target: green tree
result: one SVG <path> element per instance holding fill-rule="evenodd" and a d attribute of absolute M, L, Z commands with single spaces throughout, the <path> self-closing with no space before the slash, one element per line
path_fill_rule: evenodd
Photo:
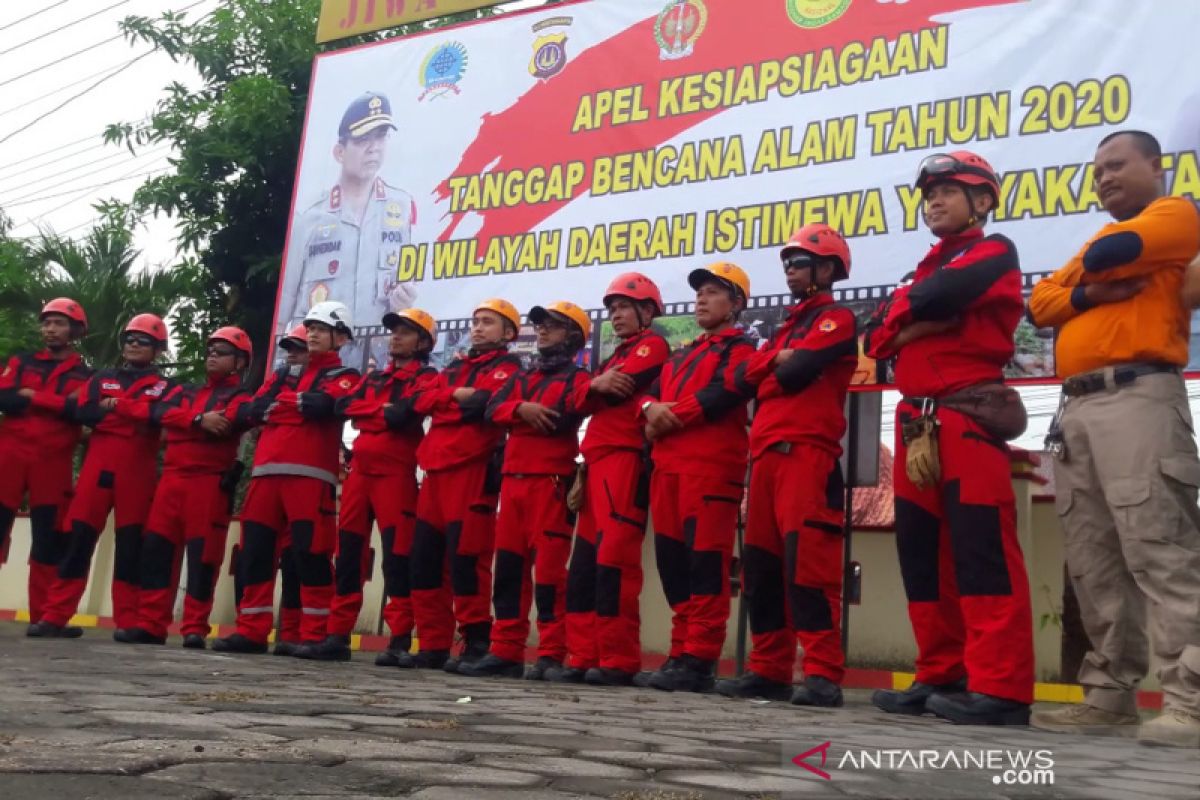
<path fill-rule="evenodd" d="M 21 239 L 12 238 L 9 234 L 11 227 L 10 220 L 0 210 L 0 358 L 5 358 L 15 352 L 37 349 L 40 341 L 36 329 L 36 315 L 23 300 L 32 285 L 36 263 L 32 257 L 27 242 Z"/>
<path fill-rule="evenodd" d="M 0 283 L 0 313 L 14 320 L 12 335 L 21 335 L 18 330 L 29 333 L 9 351 L 38 346 L 36 318 L 44 303 L 56 297 L 70 297 L 80 302 L 88 315 L 89 331 L 80 344 L 80 350 L 93 366 L 117 364 L 120 352 L 117 332 L 134 314 L 146 312 L 167 316 L 192 289 L 187 271 L 139 271 L 135 268 L 141 253 L 133 247 L 132 220 L 128 210 L 116 205 L 102 208 L 107 214 L 83 238 L 75 240 L 49 232 L 23 243 L 0 239 L 0 270 L 7 272 L 8 259 L 3 255 L 13 248 L 20 248 L 20 268 L 15 269 L 17 281 Z"/>
<path fill-rule="evenodd" d="M 181 266 L 194 280 L 194 292 L 181 307 L 188 324 L 179 349 L 184 358 L 200 354 L 203 332 L 222 324 L 236 324 L 247 330 L 255 341 L 257 374 L 261 375 L 269 339 L 313 59 L 318 52 L 410 32 L 408 26 L 322 46 L 313 41 L 320 0 L 225 0 L 219 9 L 197 20 L 172 12 L 157 18 L 127 17 L 121 27 L 131 40 L 151 43 L 178 61 L 193 64 L 203 84 L 193 89 L 177 83 L 169 85 L 147 124 L 111 124 L 104 137 L 135 151 L 169 142 L 176 150 L 167 173 L 149 178 L 133 197 L 138 212 L 167 213 L 178 217 Z M 490 8 L 411 26 L 414 31 L 495 13 Z"/>

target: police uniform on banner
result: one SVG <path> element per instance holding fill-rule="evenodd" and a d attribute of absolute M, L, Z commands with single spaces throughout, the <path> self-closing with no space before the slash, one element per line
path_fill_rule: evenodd
<path fill-rule="evenodd" d="M 287 327 L 303 318 L 311 306 L 328 301 L 342 302 L 349 308 L 353 319 L 377 319 L 386 313 L 411 307 L 416 294 L 411 284 L 397 282 L 401 246 L 411 241 L 411 228 L 416 218 L 416 205 L 413 197 L 376 176 L 360 219 L 346 207 L 341 181 L 303 212 L 293 228 L 297 232 L 289 250 L 292 260 L 286 276 L 277 325 Z M 339 126 L 340 142 L 361 138 L 384 126 L 396 129 L 387 97 L 370 91 L 356 99 L 346 111 Z"/>

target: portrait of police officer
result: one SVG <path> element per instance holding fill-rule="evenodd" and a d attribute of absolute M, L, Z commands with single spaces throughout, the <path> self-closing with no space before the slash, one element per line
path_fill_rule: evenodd
<path fill-rule="evenodd" d="M 367 92 L 352 101 L 342 116 L 332 154 L 339 168 L 337 183 L 299 213 L 293 224 L 276 325 L 279 334 L 291 328 L 314 304 L 332 300 L 346 304 L 354 319 L 377 319 L 386 313 L 412 307 L 416 294 L 414 284 L 396 280 L 401 247 L 411 241 L 411 228 L 416 216 L 415 202 L 409 194 L 388 184 L 381 176 L 392 132 L 396 130 L 388 98 L 379 92 Z"/>

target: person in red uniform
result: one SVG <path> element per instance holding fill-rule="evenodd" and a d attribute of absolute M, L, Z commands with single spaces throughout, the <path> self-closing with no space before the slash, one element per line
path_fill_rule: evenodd
<path fill-rule="evenodd" d="M 788 700 L 798 705 L 841 706 L 844 657 L 841 642 L 844 486 L 839 460 L 846 423 L 844 412 L 849 383 L 857 364 L 857 335 L 855 314 L 833 300 L 832 283 L 850 277 L 850 250 L 843 236 L 825 223 L 812 223 L 797 231 L 779 253 L 789 290 L 797 302 L 763 349 L 746 361 L 741 377 L 754 391 L 758 403 L 750 434 L 751 467 L 747 525 L 742 554 L 742 575 L 752 640 L 748 671 L 737 678 L 717 682 L 716 691 L 728 697 Z M 798 639 L 803 649 L 804 683 L 793 691 L 792 680 Z"/>
<path fill-rule="evenodd" d="M 274 584 L 282 548 L 292 546 L 300 584 L 301 604 L 300 636 L 303 642 L 319 642 L 324 638 L 333 593 L 332 556 L 336 541 L 336 494 L 342 421 L 336 416 L 335 401 L 350 394 L 359 381 L 358 371 L 342 365 L 338 350 L 352 339 L 352 321 L 344 304 L 330 301 L 315 304 L 305 316 L 309 356 L 304 369 L 286 365 L 277 370 L 238 415 L 238 423 L 262 424 L 249 489 L 242 509 L 242 536 L 238 568 L 243 588 L 236 633 L 213 642 L 213 649 L 222 652 L 265 653 L 273 619 Z"/>
<path fill-rule="evenodd" d="M 531 309 L 528 316 L 536 331 L 538 355 L 533 367 L 493 397 L 484 416 L 510 429 L 504 460 L 497 531 L 493 594 L 495 616 L 490 652 L 477 662 L 460 664 L 460 675 L 523 677 L 530 607 L 537 602 L 538 658 L 525 677 L 539 681 L 550 667 L 561 667 L 566 653 L 565 630 L 566 569 L 572 542 L 575 516 L 566 505 L 578 453 L 578 430 L 582 421 L 590 382 L 587 371 L 575 365 L 576 359 L 591 335 L 591 322 L 584 310 L 571 302 L 559 301 Z"/>
<path fill-rule="evenodd" d="M 644 392 L 658 376 L 670 350 L 665 339 L 650 329 L 653 318 L 665 312 L 658 287 L 647 276 L 631 271 L 612 280 L 603 299 L 615 334 L 621 341 L 612 355 L 597 368 L 589 390 L 589 409 L 592 413 L 581 447 L 586 469 L 584 491 L 568 573 L 566 606 L 567 630 L 567 659 L 563 667 L 546 669 L 543 679 L 556 682 L 582 682 L 604 686 L 629 686 L 641 665 L 640 624 L 640 596 L 643 580 L 641 554 L 649 506 L 648 475 L 644 452 L 645 442 L 634 397 Z"/>
<path fill-rule="evenodd" d="M 289 544 L 281 550 L 279 562 L 280 598 L 275 644 L 272 653 L 279 656 L 293 656 L 301 645 L 300 634 L 301 606 L 300 585 L 293 548 Z M 298 365 L 302 371 L 308 360 L 307 330 L 304 324 L 300 322 L 287 335 L 280 338 L 278 345 L 285 353 L 285 366 L 290 367 Z M 237 601 L 240 606 L 241 589 L 235 568 L 235 580 Z"/>
<path fill-rule="evenodd" d="M 334 562 L 335 593 L 324 641 L 317 645 L 304 645 L 295 656 L 319 660 L 350 660 L 350 637 L 363 603 L 363 586 L 371 571 L 370 531 L 377 520 L 380 531 L 383 573 L 387 602 L 382 613 L 391 633 L 387 649 L 376 657 L 377 666 L 396 666 L 410 653 L 413 616 L 409 584 L 409 562 L 417 502 L 416 451 L 424 435 L 423 416 L 413 410 L 413 397 L 436 381 L 436 372 L 427 362 L 436 341 L 436 322 L 430 314 L 414 308 L 384 315 L 382 323 L 391 333 L 389 345 L 390 367 L 368 373 L 351 395 L 338 401 L 338 413 L 358 430 L 340 500 L 338 544 Z"/>
<path fill-rule="evenodd" d="M 207 339 L 206 384 L 177 386 L 158 403 L 139 401 L 118 404 L 115 413 L 137 422 L 155 422 L 167 432 L 162 473 L 149 514 L 141 546 L 139 607 L 136 626 L 124 629 L 116 641 L 133 644 L 164 644 L 170 624 L 185 550 L 187 554 L 187 577 L 182 624 L 183 647 L 202 650 L 210 630 L 209 620 L 218 570 L 223 562 L 234 488 L 240 475 L 240 463 L 236 465 L 238 440 L 232 423 L 239 408 L 251 395 L 241 385 L 240 373 L 249 365 L 253 350 L 248 335 L 237 327 L 222 327 Z"/>
<path fill-rule="evenodd" d="M 662 586 L 672 612 L 671 640 L 668 663 L 647 677 L 646 684 L 659 690 L 705 692 L 714 686 L 716 664 L 725 641 L 730 602 L 729 573 L 746 472 L 747 448 L 747 397 L 738 379 L 739 370 L 756 348 L 735 323 L 751 297 L 748 274 L 732 263 L 720 262 L 690 272 L 688 282 L 696 292 L 695 320 L 704 332 L 692 343 L 675 351 L 639 404 L 647 438 L 652 442 L 651 514 L 654 521 L 656 561 Z"/>
<path fill-rule="evenodd" d="M 62 297 L 48 302 L 40 312 L 40 330 L 45 349 L 36 353 L 13 355 L 0 375 L 0 460 L 6 467 L 0 477 L 0 565 L 6 561 L 13 522 L 24 498 L 28 495 L 31 534 L 28 587 L 30 621 L 41 619 L 47 589 L 54 581 L 61 537 L 57 534 L 70 500 L 74 454 L 80 438 L 80 425 L 65 415 L 68 398 L 76 395 L 91 374 L 72 345 L 87 332 L 87 320 L 83 309 L 76 301 Z M 67 633 L 81 632 L 80 628 L 70 628 Z"/>
<path fill-rule="evenodd" d="M 75 397 L 67 400 L 67 413 L 93 430 L 67 516 L 61 557 L 39 621 L 27 633 L 36 636 L 61 636 L 76 611 L 87 582 L 95 547 L 111 511 L 115 517 L 115 543 L 112 585 L 112 612 L 117 628 L 114 638 L 137 623 L 139 571 L 142 532 L 153 498 L 158 470 L 157 460 L 160 443 L 159 426 L 134 420 L 114 410 L 123 403 L 157 403 L 174 388 L 174 382 L 160 374 L 154 363 L 167 346 L 168 334 L 164 321 L 154 314 L 138 314 L 126 326 L 121 337 L 123 366 L 97 372 Z"/>
<path fill-rule="evenodd" d="M 497 298 L 482 302 L 473 310 L 468 354 L 451 362 L 440 374 L 434 387 L 415 395 L 415 412 L 432 417 L 430 427 L 418 450 L 418 464 L 426 473 L 419 493 L 416 523 L 410 559 L 412 603 L 420 650 L 412 660 L 403 660 L 401 667 L 440 668 L 455 674 L 461 662 L 474 662 L 488 654 L 492 622 L 489 592 L 491 587 L 497 501 L 504 429 L 486 419 L 485 412 L 490 400 L 516 380 L 521 361 L 507 349 L 520 328 L 520 314 L 510 302 Z M 456 623 L 464 642 L 459 657 L 450 658 Z"/>
<path fill-rule="evenodd" d="M 900 566 L 918 650 L 915 684 L 905 691 L 880 690 L 872 698 L 876 706 L 890 713 L 922 714 L 928 711 L 957 723 L 1027 724 L 1034 683 L 1031 609 L 1027 573 L 1017 537 L 1016 514 L 1008 448 L 967 415 L 946 406 L 941 400 L 971 387 L 1003 382 L 1003 368 L 1014 354 L 1014 332 L 1023 313 L 1020 266 L 1014 244 L 1002 235 L 985 235 L 983 225 L 998 201 L 999 183 L 992 166 L 976 154 L 962 151 L 928 157 L 919 168 L 915 186 L 923 193 L 926 223 L 939 240 L 919 263 L 911 284 L 898 288 L 867 329 L 867 350 L 875 359 L 896 356 L 895 381 L 903 397 L 897 408 L 895 491 L 896 537 Z M 920 487 L 906 473 L 907 446 L 903 432 L 904 424 L 924 416 L 934 423 L 941 475 L 924 477 Z"/>

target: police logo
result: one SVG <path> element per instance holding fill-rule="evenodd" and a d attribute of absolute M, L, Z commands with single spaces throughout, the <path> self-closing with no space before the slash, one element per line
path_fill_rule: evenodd
<path fill-rule="evenodd" d="M 328 272 L 331 276 L 336 274 L 340 267 L 340 261 L 337 259 L 331 259 L 328 264 Z"/>
<path fill-rule="evenodd" d="M 382 98 L 378 96 L 373 96 L 368 103 L 369 112 L 372 116 L 377 115 L 382 113 Z"/>
<path fill-rule="evenodd" d="M 567 62 L 565 43 L 568 37 L 562 32 L 552 32 L 539 35 L 532 44 L 533 52 L 528 68 L 531 75 L 543 81 L 547 80 L 561 72 Z M 547 29 L 571 24 L 572 17 L 553 17 L 539 22 L 532 26 L 533 33 L 540 33 Z"/>
<path fill-rule="evenodd" d="M 427 97 L 434 99 L 452 93 L 456 95 L 462 93 L 458 85 L 462 79 L 467 66 L 468 58 L 466 47 L 458 42 L 449 42 L 434 48 L 424 59 L 419 72 L 419 81 L 424 91 L 417 97 L 418 101 L 424 101 Z"/>
<path fill-rule="evenodd" d="M 793 23 L 802 28 L 815 29 L 831 23 L 843 15 L 851 4 L 851 0 L 785 0 L 785 6 L 789 17 Z"/>
<path fill-rule="evenodd" d="M 351 388 L 353 384 L 352 380 L 349 378 L 342 378 L 338 383 L 339 388 L 343 389 L 343 390 Z"/>
<path fill-rule="evenodd" d="M 384 225 L 390 228 L 402 227 L 405 223 L 404 212 L 402 205 L 398 202 L 392 201 L 385 206 Z"/>
<path fill-rule="evenodd" d="M 498 381 L 502 381 L 506 379 L 510 374 L 501 369 L 496 371 L 492 374 L 492 378 Z"/>
<path fill-rule="evenodd" d="M 825 319 L 819 324 L 818 328 L 821 332 L 826 333 L 832 332 L 838 328 L 837 323 L 832 319 Z"/>
<path fill-rule="evenodd" d="M 674 60 L 689 57 L 693 52 L 695 43 L 703 32 L 707 22 L 707 10 L 703 0 L 671 0 L 659 13 L 654 26 L 654 35 L 660 49 L 660 60 Z"/>
<path fill-rule="evenodd" d="M 643 344 L 636 350 L 634 354 L 635 356 L 644 358 L 650 354 L 650 349 L 648 345 Z"/>

